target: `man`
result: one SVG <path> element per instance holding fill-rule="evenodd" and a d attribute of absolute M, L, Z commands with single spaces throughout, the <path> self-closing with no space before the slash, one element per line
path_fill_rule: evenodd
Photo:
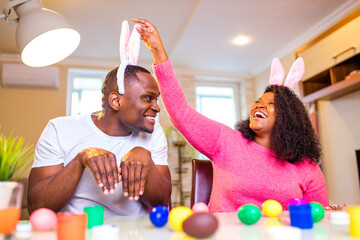
<path fill-rule="evenodd" d="M 125 71 L 124 78 L 125 94 L 118 93 L 117 76 L 117 68 L 113 70 L 107 75 L 102 88 L 103 98 L 101 112 L 94 113 L 90 116 L 68 117 L 62 117 L 51 120 L 43 132 L 36 147 L 33 167 L 30 173 L 28 199 L 29 213 L 39 208 L 45 207 L 57 211 L 83 212 L 84 206 L 105 205 L 105 217 L 116 215 L 131 215 L 146 214 L 150 208 L 159 205 L 168 205 L 171 192 L 170 172 L 167 164 L 167 145 L 165 135 L 159 124 L 155 122 L 155 118 L 160 109 L 156 101 L 160 94 L 158 86 L 155 80 L 147 70 L 138 66 L 128 65 Z"/>

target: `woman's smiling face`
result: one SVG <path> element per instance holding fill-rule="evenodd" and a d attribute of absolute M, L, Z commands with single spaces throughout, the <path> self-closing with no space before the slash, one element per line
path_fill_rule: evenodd
<path fill-rule="evenodd" d="M 276 115 L 275 114 L 275 110 L 274 93 L 272 92 L 267 92 L 253 104 L 250 110 L 250 122 L 249 127 L 259 136 L 266 135 L 270 135 L 273 127 L 274 125 Z"/>

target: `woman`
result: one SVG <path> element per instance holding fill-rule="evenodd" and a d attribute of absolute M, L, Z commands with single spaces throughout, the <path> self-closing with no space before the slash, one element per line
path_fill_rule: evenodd
<path fill-rule="evenodd" d="M 281 203 L 284 209 L 287 209 L 289 200 L 295 198 L 300 198 L 321 203 L 324 207 L 328 205 L 328 199 L 325 179 L 318 165 L 321 153 L 319 143 L 316 137 L 305 109 L 301 102 L 289 87 L 273 85 L 267 87 L 262 97 L 258 99 L 251 108 L 249 120 L 238 123 L 235 130 L 215 121 L 209 119 L 199 113 L 188 104 L 180 85 L 176 78 L 171 62 L 167 55 L 155 26 L 143 19 L 133 19 L 134 22 L 144 24 L 137 28 L 143 40 L 153 55 L 154 61 L 154 69 L 158 82 L 163 102 L 173 124 L 183 135 L 193 147 L 208 157 L 213 162 L 213 186 L 209 206 L 211 212 L 221 212 L 236 211 L 242 204 L 254 204 L 260 207 L 265 200 L 274 199 Z M 275 81 L 278 76 L 274 70 L 274 74 Z"/>

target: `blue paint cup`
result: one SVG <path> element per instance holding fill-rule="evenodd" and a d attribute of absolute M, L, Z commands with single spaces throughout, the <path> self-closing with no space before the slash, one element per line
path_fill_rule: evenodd
<path fill-rule="evenodd" d="M 312 229 L 313 227 L 313 221 L 310 204 L 300 204 L 296 205 L 289 205 L 290 220 L 291 226 L 296 227 L 303 229 Z"/>

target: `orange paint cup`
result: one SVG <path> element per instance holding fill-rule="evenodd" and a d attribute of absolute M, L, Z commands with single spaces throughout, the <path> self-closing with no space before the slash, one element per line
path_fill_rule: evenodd
<path fill-rule="evenodd" d="M 60 240 L 85 240 L 86 236 L 87 218 L 88 217 L 84 214 L 66 213 L 59 213 L 58 216 L 57 235 L 57 239 Z"/>
<path fill-rule="evenodd" d="M 0 209 L 0 217 L 1 221 L 0 226 L 0 234 L 9 234 L 16 230 L 16 226 L 20 217 L 21 210 L 17 207 L 11 207 L 4 209 Z"/>
<path fill-rule="evenodd" d="M 6 235 L 10 234 L 16 230 L 16 226 L 20 218 L 21 210 L 21 203 L 23 191 L 23 186 L 21 183 L 13 182 L 0 182 L 0 191 L 2 195 L 0 199 L 0 234 Z"/>

